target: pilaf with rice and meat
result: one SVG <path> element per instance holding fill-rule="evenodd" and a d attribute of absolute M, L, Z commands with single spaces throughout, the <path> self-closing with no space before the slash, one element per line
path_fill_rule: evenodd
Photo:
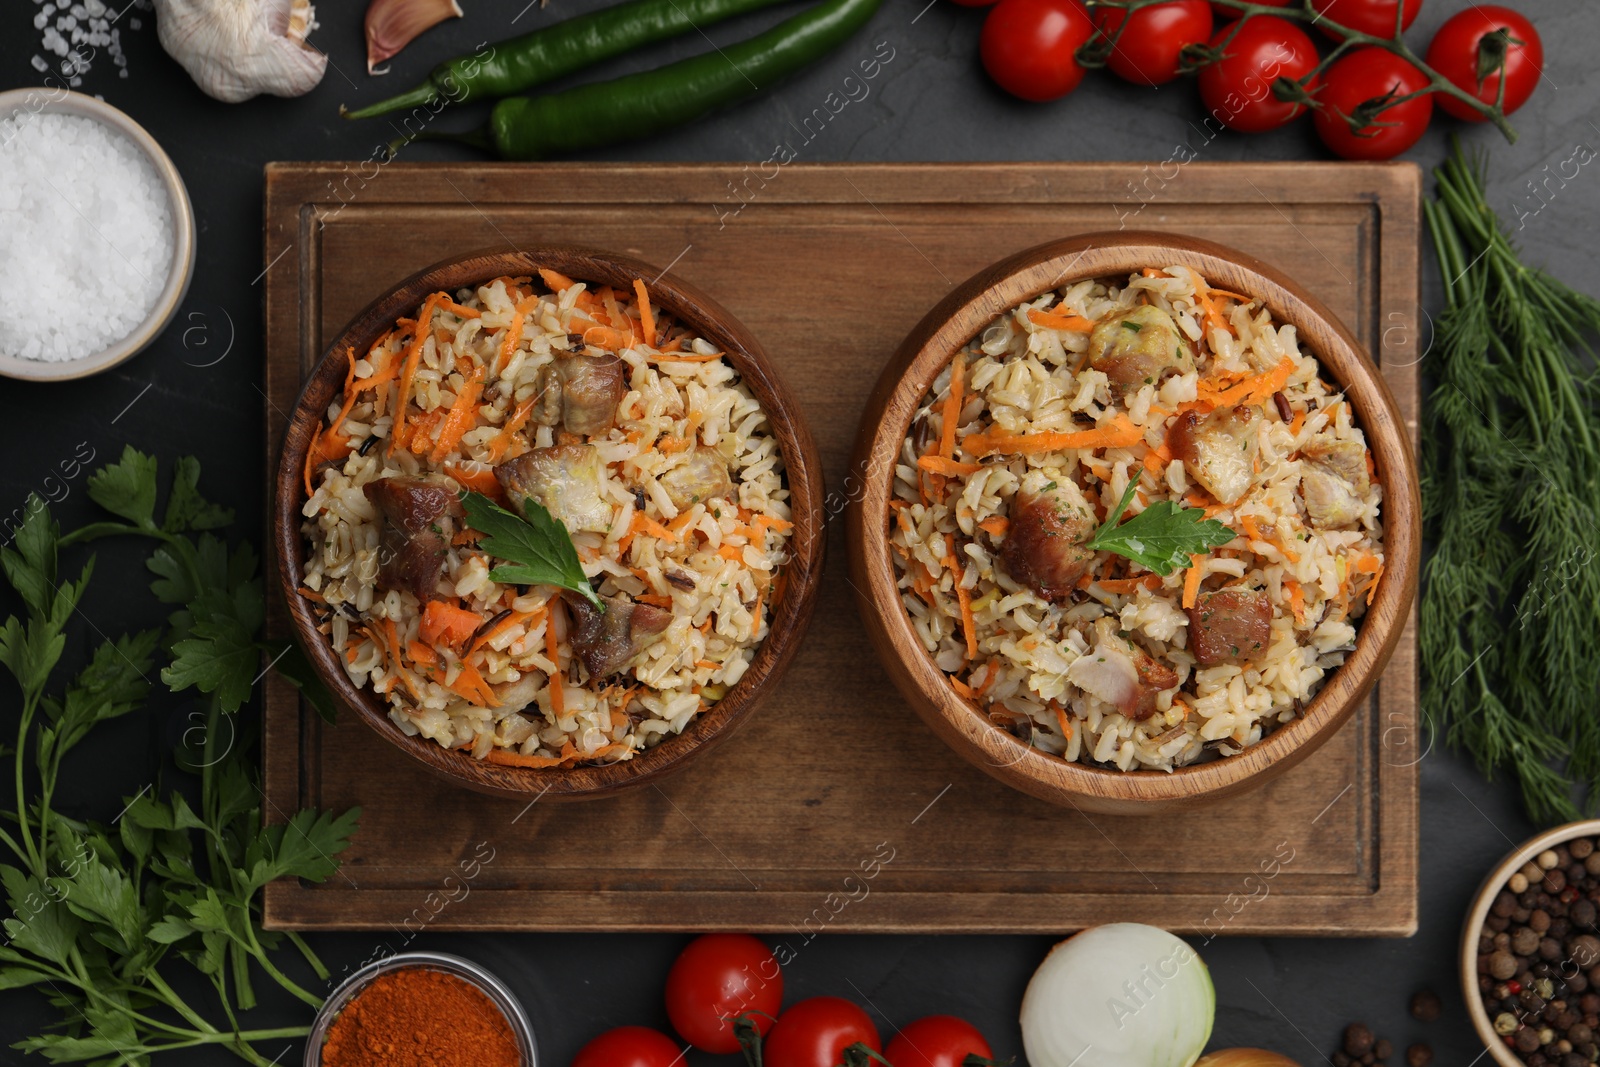
<path fill-rule="evenodd" d="M 681 732 L 741 679 L 763 638 L 782 587 L 791 523 L 782 457 L 764 412 L 724 353 L 653 308 L 642 280 L 628 293 L 540 270 L 540 280 L 501 277 L 473 289 L 429 294 L 414 319 L 403 318 L 365 354 L 350 351 L 347 377 L 306 457 L 303 531 L 308 543 L 303 589 L 352 682 L 381 693 L 397 728 L 491 762 L 536 768 L 622 761 Z M 461 497 L 469 489 L 519 511 L 535 500 L 566 528 L 604 613 L 583 597 L 548 586 L 500 584 L 489 577 L 497 562 L 476 546 L 481 534 L 466 525 Z"/>
<path fill-rule="evenodd" d="M 896 467 L 888 535 L 903 601 L 920 641 L 959 694 L 970 699 L 999 727 L 1066 760 L 1125 770 L 1169 770 L 1217 755 L 1236 755 L 1297 714 L 1354 646 L 1357 626 L 1383 575 L 1381 488 L 1362 432 L 1340 390 L 1319 376 L 1318 359 L 1301 349 L 1293 325 L 1275 323 L 1259 299 L 1212 289 L 1194 269 L 1178 265 L 1121 279 L 1080 281 L 1027 302 L 996 320 L 940 373 L 913 419 Z M 1135 478 L 1140 479 L 1128 516 L 1164 499 L 1224 524 L 1237 536 L 1165 577 L 1086 544 Z"/>

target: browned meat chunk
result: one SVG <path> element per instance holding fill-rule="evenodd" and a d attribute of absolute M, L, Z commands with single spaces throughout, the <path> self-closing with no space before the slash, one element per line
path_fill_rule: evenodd
<path fill-rule="evenodd" d="M 687 455 L 686 461 L 662 474 L 657 480 L 678 509 L 687 509 L 695 503 L 717 498 L 731 499 L 734 489 L 726 461 L 715 449 L 698 446 Z"/>
<path fill-rule="evenodd" d="M 1138 683 L 1135 699 L 1130 707 L 1123 706 L 1124 713 L 1136 721 L 1142 721 L 1152 716 L 1156 710 L 1156 699 L 1160 692 L 1177 687 L 1180 678 L 1174 670 L 1158 661 L 1141 647 L 1130 642 Z"/>
<path fill-rule="evenodd" d="M 1175 458 L 1182 460 L 1188 473 L 1220 502 L 1231 505 L 1243 498 L 1253 482 L 1259 449 L 1258 430 L 1263 417 L 1256 407 L 1239 406 L 1214 411 L 1202 418 L 1192 410 L 1181 413 L 1168 432 L 1167 444 Z"/>
<path fill-rule="evenodd" d="M 604 678 L 626 667 L 643 651 L 660 638 L 672 620 L 671 612 L 651 605 L 639 604 L 626 597 L 601 597 L 606 611 L 600 612 L 579 595 L 562 593 L 573 619 L 572 645 L 592 680 Z"/>
<path fill-rule="evenodd" d="M 1223 590 L 1200 594 L 1194 607 L 1187 609 L 1189 621 L 1189 646 L 1200 666 L 1209 667 L 1228 662 L 1248 662 L 1266 651 L 1270 639 L 1271 609 L 1266 593 L 1237 590 Z"/>
<path fill-rule="evenodd" d="M 1170 315 L 1157 307 L 1147 305 L 1135 308 L 1119 316 L 1099 322 L 1091 332 L 1088 352 L 1089 366 L 1106 374 L 1110 382 L 1122 393 L 1135 392 L 1145 384 L 1155 384 L 1169 372 L 1186 372 L 1194 369 L 1191 351 Z"/>
<path fill-rule="evenodd" d="M 1089 652 L 1073 661 L 1065 674 L 1068 681 L 1101 700 L 1114 705 L 1125 715 L 1136 721 L 1143 721 L 1156 713 L 1158 694 L 1179 685 L 1179 676 L 1175 671 L 1151 657 L 1143 648 L 1116 634 L 1114 624 L 1104 621 L 1098 625 L 1097 642 Z"/>
<path fill-rule="evenodd" d="M 1061 601 L 1069 597 L 1079 579 L 1084 575 L 1095 553 L 1083 547 L 1097 526 L 1094 513 L 1076 485 L 1070 482 L 1050 482 L 1037 492 L 1019 491 L 1012 500 L 1009 527 L 1000 550 L 1000 562 L 1013 580 L 1048 600 Z"/>
<path fill-rule="evenodd" d="M 494 468 L 494 472 L 514 506 L 523 512 L 529 499 L 541 504 L 572 533 L 583 531 L 607 532 L 613 517 L 613 506 L 601 496 L 601 461 L 598 449 L 590 444 L 572 444 L 534 450 Z"/>
<path fill-rule="evenodd" d="M 395 476 L 368 483 L 363 492 L 383 518 L 377 581 L 380 587 L 410 592 L 421 602 L 434 597 L 448 542 L 440 523 L 446 516 L 457 517 L 461 514 L 456 485 L 450 479 Z"/>
<path fill-rule="evenodd" d="M 608 353 L 601 355 L 580 355 L 560 357 L 542 369 L 537 380 L 538 398 L 534 413 L 538 421 L 549 426 L 562 425 L 567 432 L 585 436 L 601 435 L 615 425 L 618 407 L 627 392 L 626 364 L 616 355 Z"/>
<path fill-rule="evenodd" d="M 1363 505 L 1360 498 L 1371 486 L 1366 464 L 1366 450 L 1360 443 L 1320 434 L 1312 438 L 1302 453 L 1307 462 L 1302 473 L 1302 494 L 1311 523 L 1319 528 L 1333 528 L 1354 523 L 1360 516 Z"/>

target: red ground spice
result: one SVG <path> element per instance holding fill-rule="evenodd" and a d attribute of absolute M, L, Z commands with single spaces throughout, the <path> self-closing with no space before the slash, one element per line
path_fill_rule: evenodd
<path fill-rule="evenodd" d="M 520 1067 L 522 1061 L 513 1032 L 499 1008 L 482 990 L 456 975 L 423 967 L 410 967 L 385 973 L 372 980 L 344 1007 L 331 1026 L 322 1050 L 323 1067 Z"/>

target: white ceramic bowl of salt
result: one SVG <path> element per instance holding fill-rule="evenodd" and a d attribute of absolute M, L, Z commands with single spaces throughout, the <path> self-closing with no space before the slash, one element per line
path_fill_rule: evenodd
<path fill-rule="evenodd" d="M 0 189 L 0 207 L 28 236 L 0 235 L 18 246 L 0 251 L 0 299 L 12 310 L 0 312 L 0 376 L 40 381 L 77 379 L 104 371 L 134 356 L 159 336 L 176 315 L 191 282 L 195 256 L 195 217 L 184 183 L 169 157 L 146 131 L 123 112 L 93 97 L 60 89 L 38 88 L 0 92 L 0 171 L 13 178 Z"/>

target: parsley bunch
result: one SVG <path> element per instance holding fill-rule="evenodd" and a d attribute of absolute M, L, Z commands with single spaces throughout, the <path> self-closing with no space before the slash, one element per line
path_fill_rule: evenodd
<path fill-rule="evenodd" d="M 306 1027 L 245 1030 L 237 1015 L 256 1004 L 252 983 L 258 970 L 313 1007 L 322 999 L 291 980 L 273 960 L 273 950 L 289 940 L 321 979 L 329 973 L 298 936 L 260 929 L 260 888 L 280 876 L 322 881 L 334 873 L 359 815 L 300 811 L 285 824 L 263 826 L 259 773 L 234 714 L 247 701 L 267 655 L 291 678 L 313 678 L 298 648 L 261 642 L 264 602 L 255 553 L 247 543 L 232 546 L 211 532 L 232 522 L 232 514 L 200 497 L 198 461 L 185 457 L 174 464 L 165 508 L 157 519 L 157 461 L 128 447 L 119 461 L 90 476 L 88 496 L 116 518 L 62 533 L 41 501 L 33 501 L 11 548 L 0 549 L 0 566 L 25 609 L 0 623 L 0 660 L 20 686 L 14 750 L 14 801 L 0 803 L 0 841 L 15 863 L 0 864 L 0 882 L 10 909 L 0 944 L 0 990 L 36 986 L 61 1013 L 58 1025 L 15 1046 L 55 1063 L 146 1064 L 155 1052 L 208 1045 L 226 1048 L 252 1064 L 268 1065 L 251 1043 L 304 1036 Z M 97 725 L 141 710 L 160 661 L 159 680 L 173 690 L 196 689 L 205 697 L 204 726 L 176 762 L 199 775 L 198 795 L 147 784 L 110 823 L 74 818 L 54 808 L 54 796 L 66 759 Z M 172 608 L 165 627 L 103 641 L 71 680 L 57 680 L 71 622 L 95 569 L 92 555 L 74 573 L 61 569 L 64 549 L 113 534 L 137 536 L 156 543 L 148 562 L 155 598 Z M 168 980 L 173 970 L 196 970 L 216 993 L 206 1012 L 184 1000 Z M 326 692 L 305 690 L 321 708 L 331 707 Z"/>
<path fill-rule="evenodd" d="M 1427 365 L 1436 381 L 1423 417 L 1422 449 L 1424 524 L 1433 551 L 1424 568 L 1419 641 L 1424 674 L 1423 707 L 1428 724 L 1472 755 L 1486 776 L 1507 770 L 1517 779 L 1529 814 L 1548 823 L 1580 818 L 1573 787 L 1581 782 L 1593 800 L 1600 796 L 1600 720 L 1593 711 L 1600 678 L 1595 642 L 1600 620 L 1600 399 L 1589 339 L 1600 326 L 1600 303 L 1523 264 L 1486 196 L 1481 161 L 1469 161 L 1458 144 L 1436 173 L 1436 198 L 1424 206 L 1445 282 L 1446 304 Z"/>

